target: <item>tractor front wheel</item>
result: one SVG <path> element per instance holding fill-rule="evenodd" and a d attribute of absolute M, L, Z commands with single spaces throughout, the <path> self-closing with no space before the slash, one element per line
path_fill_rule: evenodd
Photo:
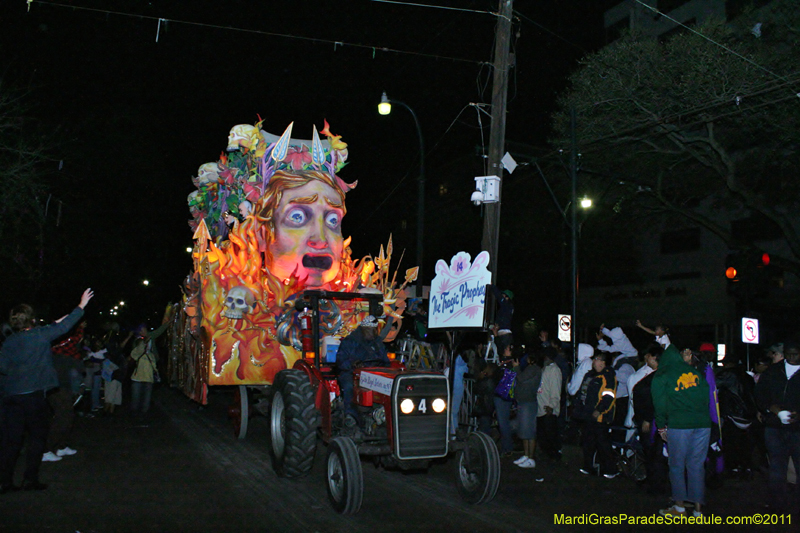
<path fill-rule="evenodd" d="M 335 437 L 330 441 L 325 471 L 329 498 L 336 511 L 342 514 L 355 514 L 360 510 L 363 496 L 363 474 L 360 459 L 356 445 L 350 437 Z"/>
<path fill-rule="evenodd" d="M 469 435 L 463 449 L 458 452 L 456 458 L 456 483 L 459 494 L 466 501 L 472 504 L 486 503 L 492 500 L 496 494 L 499 485 L 501 468 L 498 450 L 493 440 L 487 435 L 481 432 L 474 432 Z"/>

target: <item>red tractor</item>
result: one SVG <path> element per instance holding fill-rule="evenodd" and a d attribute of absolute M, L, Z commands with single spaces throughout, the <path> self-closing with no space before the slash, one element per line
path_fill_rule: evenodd
<path fill-rule="evenodd" d="M 500 459 L 494 440 L 481 432 L 472 432 L 464 441 L 450 437 L 450 385 L 447 378 L 440 372 L 406 370 L 402 364 L 393 362 L 390 367 L 366 365 L 354 370 L 354 398 L 364 422 L 356 431 L 345 425 L 345 411 L 339 389 L 335 364 L 322 363 L 320 355 L 318 315 L 320 299 L 350 299 L 369 300 L 371 308 L 379 309 L 381 295 L 307 290 L 301 303 L 311 312 L 315 353 L 313 362 L 307 359 L 298 360 L 293 368 L 279 371 L 270 389 L 270 430 L 273 465 L 279 476 L 300 477 L 311 472 L 319 435 L 328 448 L 325 472 L 329 497 L 335 509 L 342 514 L 355 514 L 361 509 L 363 491 L 363 478 L 360 456 L 371 456 L 384 467 L 404 470 L 426 468 L 431 461 L 455 452 L 456 487 L 462 498 L 473 504 L 490 502 L 495 495 L 500 481 Z"/>

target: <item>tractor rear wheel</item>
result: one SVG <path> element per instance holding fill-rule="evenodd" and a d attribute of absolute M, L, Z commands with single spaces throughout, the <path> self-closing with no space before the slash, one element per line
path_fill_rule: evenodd
<path fill-rule="evenodd" d="M 314 393 L 307 375 L 300 370 L 289 369 L 278 372 L 271 388 L 270 419 L 270 434 L 273 468 L 280 477 L 300 477 L 310 473 L 316 449 L 316 433 L 320 418 L 314 402 Z"/>
<path fill-rule="evenodd" d="M 363 497 L 363 474 L 360 459 L 356 445 L 350 437 L 335 437 L 330 441 L 325 471 L 329 498 L 335 510 L 342 514 L 355 514 L 360 510 Z"/>
<path fill-rule="evenodd" d="M 458 452 L 456 458 L 456 483 L 459 494 L 464 500 L 472 504 L 486 503 L 492 500 L 496 494 L 499 485 L 501 469 L 499 454 L 493 440 L 487 435 L 481 432 L 474 432 L 469 435 L 463 449 Z"/>

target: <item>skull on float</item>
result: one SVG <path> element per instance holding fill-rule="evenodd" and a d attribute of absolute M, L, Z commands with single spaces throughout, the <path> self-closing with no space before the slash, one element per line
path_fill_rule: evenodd
<path fill-rule="evenodd" d="M 233 319 L 243 319 L 244 315 L 253 312 L 256 306 L 256 300 L 251 290 L 244 286 L 238 286 L 230 289 L 226 297 L 224 304 L 225 308 L 222 312 L 222 316 Z"/>
<path fill-rule="evenodd" d="M 257 128 L 251 125 L 245 124 L 240 124 L 232 128 L 229 133 L 227 151 L 234 151 L 241 148 L 250 149 L 257 145 L 259 132 Z"/>
<path fill-rule="evenodd" d="M 215 183 L 220 181 L 219 173 L 220 169 L 217 163 L 207 163 L 200 166 L 198 170 L 198 182 L 200 186 L 210 183 Z"/>

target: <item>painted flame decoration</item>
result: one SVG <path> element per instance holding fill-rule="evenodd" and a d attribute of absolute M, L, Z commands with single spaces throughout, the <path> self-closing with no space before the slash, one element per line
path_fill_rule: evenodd
<path fill-rule="evenodd" d="M 292 340 L 300 337 L 297 313 L 292 310 L 294 299 L 307 287 L 294 275 L 287 280 L 279 280 L 265 268 L 263 255 L 259 250 L 256 236 L 259 222 L 252 215 L 235 225 L 227 240 L 215 245 L 201 225 L 195 234 L 196 242 L 193 255 L 200 275 L 200 299 L 202 310 L 202 326 L 206 331 L 212 347 L 209 355 L 207 381 L 208 385 L 255 384 L 271 383 L 278 371 L 290 367 L 304 356 Z M 407 273 L 402 287 L 395 287 L 396 271 L 389 281 L 391 255 L 387 255 L 382 246 L 378 258 L 367 256 L 360 261 L 351 260 L 348 238 L 342 257 L 338 277 L 321 288 L 333 291 L 348 291 L 362 287 L 378 288 L 384 295 L 383 307 L 386 318 L 393 317 L 393 323 L 385 341 L 394 340 L 400 327 L 406 298 L 405 286 L 416 278 L 416 268 L 412 277 Z M 367 302 L 336 301 L 335 320 L 331 326 L 320 328 L 344 337 L 355 329 L 368 312 Z M 255 295 L 256 303 L 254 311 L 245 315 L 243 319 L 224 318 L 226 296 L 234 287 L 245 286 Z M 334 323 L 338 331 L 330 331 Z"/>

